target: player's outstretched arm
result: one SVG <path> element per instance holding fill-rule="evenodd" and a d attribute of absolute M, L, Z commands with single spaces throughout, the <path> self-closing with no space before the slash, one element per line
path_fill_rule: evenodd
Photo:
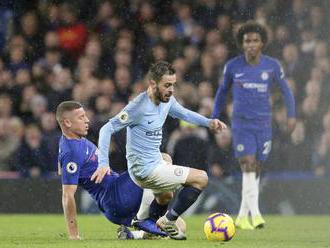
<path fill-rule="evenodd" d="M 111 137 L 112 135 L 115 131 L 112 124 L 113 119 L 110 119 L 110 121 L 101 127 L 99 134 L 98 149 L 99 147 L 98 163 L 98 167 L 91 177 L 90 181 L 95 181 L 95 183 L 101 183 L 106 174 L 111 174 L 111 171 L 109 163 L 109 149 L 111 141 Z"/>
<path fill-rule="evenodd" d="M 209 123 L 209 129 L 214 132 L 218 132 L 222 130 L 227 128 L 226 124 L 217 119 L 212 119 Z"/>
<path fill-rule="evenodd" d="M 139 100 L 138 98 L 136 101 L 132 101 L 118 114 L 114 117 L 109 120 L 100 130 L 99 135 L 98 147 L 99 151 L 98 160 L 98 168 L 93 174 L 91 178 L 92 181 L 95 181 L 95 183 L 101 183 L 106 174 L 111 174 L 111 171 L 109 161 L 109 149 L 111 141 L 111 135 L 130 125 L 134 122 L 135 118 L 139 113 L 139 108 L 138 104 Z"/>
<path fill-rule="evenodd" d="M 81 239 L 78 231 L 77 220 L 76 221 L 77 213 L 76 204 L 74 196 L 77 189 L 77 185 L 63 185 L 62 188 L 62 204 L 66 223 L 68 232 L 68 235 L 69 239 L 74 240 L 79 240 Z"/>

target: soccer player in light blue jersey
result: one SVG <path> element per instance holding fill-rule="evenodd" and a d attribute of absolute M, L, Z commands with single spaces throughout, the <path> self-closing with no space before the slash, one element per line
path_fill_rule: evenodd
<path fill-rule="evenodd" d="M 62 203 L 69 236 L 70 239 L 80 239 L 76 218 L 77 212 L 76 208 L 75 195 L 78 185 L 86 190 L 96 202 L 100 210 L 105 216 L 110 221 L 121 226 L 118 233 L 120 239 L 140 239 L 146 237 L 144 232 L 140 231 L 130 231 L 126 226 L 131 226 L 132 219 L 137 215 L 143 195 L 148 195 L 150 204 L 154 195 L 150 190 L 144 190 L 133 182 L 127 172 L 120 175 L 114 172 L 110 175 L 106 175 L 101 184 L 92 181 L 91 176 L 98 166 L 98 151 L 96 146 L 85 137 L 88 131 L 89 121 L 83 108 L 79 102 L 71 101 L 61 102 L 57 108 L 56 114 L 56 118 L 62 130 L 62 136 L 59 142 L 59 153 L 58 157 L 59 173 L 61 175 L 62 187 Z M 162 215 L 158 215 L 152 220 L 148 222 L 148 229 L 144 230 L 157 235 L 167 235 L 156 227 L 155 221 Z M 163 154 L 165 160 L 171 164 L 171 159 L 169 155 Z M 178 224 L 184 228 L 185 225 L 183 220 L 179 219 Z M 146 192 L 150 194 L 143 193 Z"/>
<path fill-rule="evenodd" d="M 159 209 L 171 199 L 168 193 L 183 186 L 171 207 L 164 216 L 158 219 L 157 225 L 173 239 L 185 239 L 185 235 L 181 231 L 175 224 L 176 219 L 196 201 L 200 193 L 206 186 L 208 182 L 208 178 L 206 172 L 201 170 L 177 165 L 169 166 L 162 158 L 160 151 L 160 147 L 162 139 L 162 128 L 168 115 L 184 120 L 191 123 L 209 128 L 213 131 L 219 131 L 227 126 L 217 119 L 209 119 L 185 108 L 179 104 L 173 95 L 176 78 L 175 70 L 169 62 L 161 61 L 153 64 L 149 71 L 149 86 L 147 90 L 139 95 L 132 101 L 116 116 L 111 119 L 101 128 L 99 138 L 99 168 L 94 174 L 92 178 L 98 183 L 102 182 L 103 176 L 111 172 L 109 165 L 109 147 L 112 134 L 124 128 L 127 129 L 126 157 L 128 161 L 128 170 L 131 177 L 136 184 L 142 187 L 153 190 Z"/>
<path fill-rule="evenodd" d="M 212 117 L 218 118 L 220 114 L 224 112 L 226 99 L 226 95 L 230 89 L 232 89 L 233 105 L 232 122 L 233 140 L 233 144 L 235 151 L 235 155 L 238 159 L 242 170 L 242 198 L 239 213 L 235 223 L 237 227 L 244 229 L 262 228 L 266 222 L 261 215 L 258 204 L 260 171 L 262 162 L 266 160 L 271 149 L 271 139 L 272 135 L 271 122 L 271 112 L 270 97 L 272 84 L 276 84 L 280 89 L 283 95 L 287 109 L 288 123 L 288 131 L 292 132 L 295 127 L 296 120 L 295 115 L 295 105 L 294 98 L 285 78 L 283 70 L 279 62 L 275 59 L 262 54 L 262 49 L 267 41 L 267 33 L 264 27 L 254 22 L 248 22 L 239 29 L 237 36 L 237 43 L 243 50 L 243 55 L 231 59 L 225 66 L 223 75 L 223 79 L 218 88 L 216 95 Z M 248 217 L 250 213 L 253 221 L 251 226 Z"/>

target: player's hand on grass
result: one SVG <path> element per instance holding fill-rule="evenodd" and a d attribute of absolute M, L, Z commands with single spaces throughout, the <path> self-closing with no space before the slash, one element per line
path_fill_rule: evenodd
<path fill-rule="evenodd" d="M 72 240 L 82 240 L 82 238 L 78 235 L 74 235 L 76 236 L 69 236 L 69 239 Z"/>
<path fill-rule="evenodd" d="M 111 174 L 111 170 L 109 166 L 101 166 L 103 167 L 98 167 L 96 171 L 93 174 L 91 178 L 91 181 L 95 181 L 95 183 L 101 183 L 104 177 L 104 176 L 108 174 L 109 175 Z"/>
<path fill-rule="evenodd" d="M 291 133 L 293 132 L 296 126 L 296 118 L 288 118 L 287 127 L 288 132 Z"/>
<path fill-rule="evenodd" d="M 72 240 L 82 240 L 82 238 L 78 235 L 74 236 L 69 236 L 69 239 Z"/>
<path fill-rule="evenodd" d="M 222 130 L 227 128 L 226 124 L 217 119 L 212 119 L 209 124 L 209 127 L 211 131 L 216 132 L 222 131 Z"/>

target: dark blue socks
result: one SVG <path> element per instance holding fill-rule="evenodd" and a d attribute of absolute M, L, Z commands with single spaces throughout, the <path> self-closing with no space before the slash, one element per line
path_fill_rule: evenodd
<path fill-rule="evenodd" d="M 152 220 L 156 221 L 162 216 L 166 213 L 168 205 L 161 205 L 157 203 L 156 199 L 154 199 L 150 205 L 149 216 Z"/>
<path fill-rule="evenodd" d="M 174 201 L 172 206 L 166 215 L 167 219 L 173 221 L 175 220 L 191 206 L 197 199 L 201 192 L 202 191 L 198 189 L 190 186 L 186 186 L 179 192 L 175 200 Z"/>

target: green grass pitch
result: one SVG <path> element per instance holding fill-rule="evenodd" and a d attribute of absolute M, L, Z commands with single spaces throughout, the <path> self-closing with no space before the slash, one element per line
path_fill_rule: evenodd
<path fill-rule="evenodd" d="M 108 247 L 115 248 L 120 247 L 127 248 L 156 247 L 177 248 L 229 247 L 245 247 L 252 248 L 256 247 L 269 248 L 277 247 L 284 248 L 298 247 L 300 248 L 309 247 L 317 248 L 330 247 L 330 216 L 296 216 L 292 217 L 274 216 L 264 216 L 268 224 L 264 230 L 247 231 L 237 230 L 234 238 L 228 242 L 211 242 L 206 240 L 203 233 L 203 224 L 206 216 L 202 215 L 197 216 L 185 217 L 187 224 L 187 241 L 161 240 L 130 240 L 124 241 L 116 239 L 116 232 L 117 226 L 108 222 L 105 218 L 100 215 L 78 215 L 78 223 L 83 240 L 79 241 L 69 241 L 67 239 L 63 215 L 0 215 L 0 248 L 15 247 L 85 247 Z"/>

